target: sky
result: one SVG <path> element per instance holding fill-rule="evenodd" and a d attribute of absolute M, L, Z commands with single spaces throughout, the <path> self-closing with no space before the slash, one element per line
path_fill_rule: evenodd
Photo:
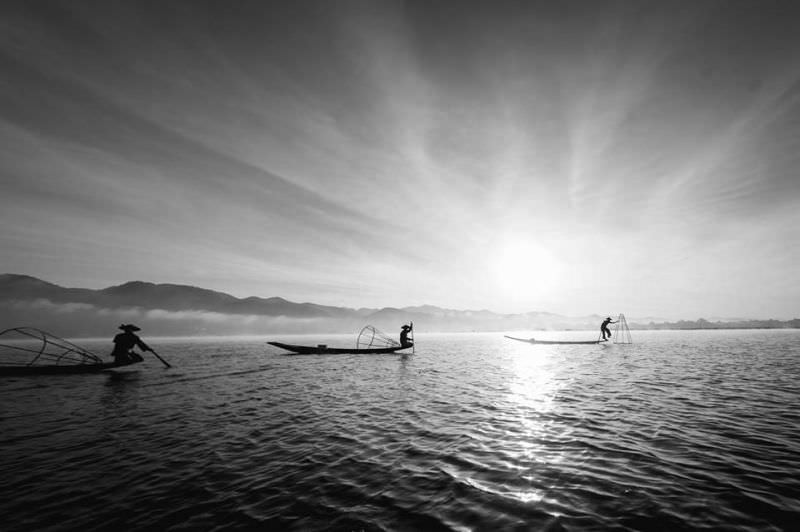
<path fill-rule="evenodd" d="M 602 314 L 689 319 L 723 317 L 791 319 L 800 316 L 800 11 L 796 1 L 620 1 L 313 1 L 160 2 L 80 1 L 2 2 L 0 12 L 0 272 L 27 274 L 68 287 L 101 288 L 133 280 L 196 285 L 241 297 L 258 296 L 357 308 L 420 305 L 504 312 L 548 311 L 571 316 Z"/>

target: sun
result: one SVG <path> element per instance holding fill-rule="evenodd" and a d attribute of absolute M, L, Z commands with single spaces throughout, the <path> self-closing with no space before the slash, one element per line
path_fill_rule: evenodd
<path fill-rule="evenodd" d="M 533 297 L 540 297 L 554 292 L 561 273 L 562 267 L 552 254 L 543 247 L 529 240 L 519 240 L 506 242 L 499 246 L 490 261 L 490 267 L 497 286 L 506 296 L 516 299 L 527 299 Z"/>

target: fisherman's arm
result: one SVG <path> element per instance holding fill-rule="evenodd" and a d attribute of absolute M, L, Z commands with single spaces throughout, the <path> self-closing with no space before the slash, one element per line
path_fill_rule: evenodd
<path fill-rule="evenodd" d="M 143 351 L 151 351 L 151 348 L 140 339 L 138 339 L 136 345 Z"/>

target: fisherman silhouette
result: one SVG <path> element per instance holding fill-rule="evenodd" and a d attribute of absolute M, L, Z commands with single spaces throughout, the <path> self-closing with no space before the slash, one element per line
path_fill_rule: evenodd
<path fill-rule="evenodd" d="M 115 345 L 111 354 L 115 359 L 115 363 L 120 364 L 125 364 L 133 362 L 139 362 L 143 360 L 142 356 L 130 350 L 136 345 L 143 351 L 152 351 L 134 332 L 142 330 L 133 324 L 123 324 L 118 327 L 125 332 L 116 335 L 113 340 Z"/>
<path fill-rule="evenodd" d="M 609 339 L 611 338 L 612 334 L 608 327 L 609 324 L 618 323 L 613 321 L 609 316 L 603 322 L 600 329 L 604 341 L 607 340 L 606 335 L 607 333 Z"/>
<path fill-rule="evenodd" d="M 413 329 L 413 322 L 411 322 L 411 325 L 404 325 L 401 327 L 400 338 L 400 342 L 401 346 L 405 348 L 413 346 L 413 342 L 408 339 L 408 335 Z"/>

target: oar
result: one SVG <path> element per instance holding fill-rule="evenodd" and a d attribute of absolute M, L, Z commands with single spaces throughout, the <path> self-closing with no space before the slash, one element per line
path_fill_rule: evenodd
<path fill-rule="evenodd" d="M 148 350 L 155 355 L 167 368 L 172 367 L 169 363 L 164 360 L 161 356 L 159 356 L 157 352 L 156 352 L 151 348 Z"/>
<path fill-rule="evenodd" d="M 415 343 L 413 325 L 413 321 L 409 323 L 411 323 L 411 333 L 412 339 L 411 337 L 412 343 L 412 354 L 415 354 Z"/>

